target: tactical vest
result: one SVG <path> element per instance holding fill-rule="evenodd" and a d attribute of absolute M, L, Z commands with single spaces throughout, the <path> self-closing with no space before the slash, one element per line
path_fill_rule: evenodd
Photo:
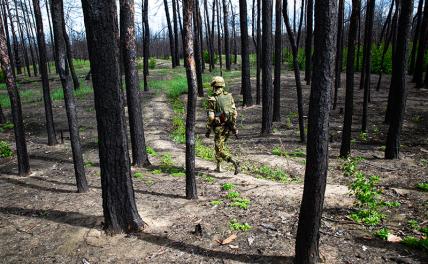
<path fill-rule="evenodd" d="M 215 100 L 216 100 L 215 109 L 215 114 L 216 118 L 219 118 L 221 124 L 230 123 L 228 122 L 232 123 L 233 122 L 232 117 L 234 113 L 234 111 L 233 107 L 234 103 L 233 98 L 231 94 L 227 92 L 223 92 L 222 94 L 214 96 Z"/>

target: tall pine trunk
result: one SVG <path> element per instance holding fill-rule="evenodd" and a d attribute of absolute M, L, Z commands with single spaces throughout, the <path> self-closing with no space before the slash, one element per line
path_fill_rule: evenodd
<path fill-rule="evenodd" d="M 253 103 L 251 91 L 250 73 L 249 50 L 248 36 L 247 15 L 247 4 L 246 0 L 239 0 L 240 19 L 241 39 L 241 61 L 242 59 L 241 66 L 241 89 L 243 93 L 243 106 L 251 106 Z"/>
<path fill-rule="evenodd" d="M 334 92 L 333 109 L 336 109 L 338 97 L 338 90 L 341 86 L 341 78 L 342 64 L 343 42 L 344 20 L 344 0 L 339 0 L 339 6 L 338 17 L 337 28 L 338 26 L 337 33 L 337 48 L 336 52 L 335 71 L 335 79 Z"/>
<path fill-rule="evenodd" d="M 12 18 L 11 11 L 9 5 L 9 1 L 5 0 L 7 15 L 9 19 L 9 22 L 11 26 L 12 37 L 13 43 L 13 52 L 16 70 L 16 74 L 22 74 L 22 69 L 21 60 L 19 54 L 19 49 L 18 38 L 17 38 L 15 29 L 14 24 Z"/>
<path fill-rule="evenodd" d="M 306 23 L 306 29 L 305 50 L 305 80 L 307 85 L 310 85 L 311 78 L 312 62 L 312 46 L 313 24 L 313 0 L 308 0 L 307 4 Z"/>
<path fill-rule="evenodd" d="M 229 71 L 231 70 L 231 64 L 230 47 L 229 28 L 229 18 L 228 11 L 227 0 L 222 0 L 223 8 L 223 17 L 224 39 L 225 59 L 226 66 L 226 70 Z"/>
<path fill-rule="evenodd" d="M 355 44 L 357 36 L 358 24 L 358 18 L 360 14 L 360 0 L 352 0 L 352 12 L 350 20 L 349 30 L 348 37 L 348 48 L 346 70 L 346 86 L 345 109 L 344 120 L 342 137 L 342 141 L 340 151 L 340 157 L 349 157 L 351 150 L 351 134 L 352 128 L 353 108 L 354 86 L 354 79 Z"/>
<path fill-rule="evenodd" d="M 143 58 L 144 56 L 143 63 L 144 65 L 143 68 L 144 87 L 144 91 L 148 91 L 148 86 L 147 77 L 149 74 L 149 67 L 150 45 L 150 30 L 148 16 L 148 0 L 143 0 L 143 10 L 142 14 L 143 18 L 142 18 L 144 25 L 144 29 L 143 50 Z"/>
<path fill-rule="evenodd" d="M 27 48 L 24 39 L 23 31 L 22 26 L 18 12 L 18 7 L 17 2 L 18 1 L 14 0 L 15 10 L 15 16 L 18 29 L 18 33 L 20 37 L 20 41 L 22 48 L 24 56 L 24 60 L 27 73 L 28 76 L 31 77 L 31 73 L 29 63 L 29 59 L 27 51 Z"/>
<path fill-rule="evenodd" d="M 63 4 L 63 0 L 52 1 L 51 9 L 52 13 L 53 29 L 55 37 L 55 55 L 58 59 L 58 65 L 59 77 L 60 77 L 64 95 L 64 99 L 66 110 L 73 156 L 73 162 L 77 187 L 79 193 L 86 192 L 89 190 L 85 174 L 82 150 L 80 142 L 79 127 L 76 108 L 76 105 L 73 93 L 72 81 L 67 61 L 67 56 L 65 34 L 63 31 L 65 27 Z M 33 0 L 33 2 L 37 25 L 42 24 L 42 19 L 40 9 L 39 0 Z M 41 58 L 42 56 L 42 52 L 40 52 Z"/>
<path fill-rule="evenodd" d="M 424 0 L 419 0 L 419 2 L 416 17 L 416 24 L 414 32 L 414 37 L 413 37 L 411 53 L 410 58 L 410 62 L 408 72 L 409 75 L 412 75 L 414 72 L 415 63 L 416 57 L 417 45 L 419 38 L 421 30 L 421 24 L 423 16 L 422 12 L 423 10 L 423 4 Z"/>
<path fill-rule="evenodd" d="M 194 51 L 192 25 L 192 18 L 194 14 L 193 10 L 194 6 L 194 0 L 183 1 L 183 22 L 184 44 L 184 48 L 185 60 L 187 60 L 186 72 L 188 84 L 188 97 L 187 106 L 186 129 L 186 199 L 197 199 L 197 190 L 195 176 L 195 119 L 196 113 L 197 91 L 197 82 L 196 69 L 194 55 Z"/>
<path fill-rule="evenodd" d="M 262 101 L 262 125 L 261 134 L 263 135 L 272 134 L 273 103 L 273 99 L 272 76 L 271 70 L 272 66 L 272 0 L 264 1 L 262 8 L 262 25 L 263 31 L 262 50 L 262 88 L 263 92 Z"/>
<path fill-rule="evenodd" d="M 2 6 L 2 15 L 5 32 L 7 45 L 7 49 L 12 70 L 13 76 L 16 77 L 15 66 L 15 62 L 12 50 L 9 32 L 9 29 L 7 19 L 8 16 L 7 15 L 6 4 L 3 2 L 7 0 L 2 0 L 0 3 Z M 4 116 L 2 111 L 0 111 L 0 123 L 4 123 L 5 121 Z"/>
<path fill-rule="evenodd" d="M 134 9 L 134 0 L 120 0 L 120 41 L 122 48 L 125 78 L 129 120 L 132 154 L 132 163 L 137 167 L 150 165 L 146 148 L 142 112 L 139 90 L 138 89 L 138 79 L 136 61 L 136 54 L 137 56 L 136 45 L 134 23 L 135 10 Z"/>
<path fill-rule="evenodd" d="M 173 21 L 174 37 L 174 50 L 176 62 L 176 66 L 178 66 L 180 65 L 179 46 L 179 37 L 178 30 L 177 11 L 178 13 L 177 6 L 177 1 L 179 0 L 172 0 Z"/>
<path fill-rule="evenodd" d="M 319 231 L 323 207 L 328 168 L 328 156 L 329 118 L 331 103 L 331 91 L 334 84 L 334 69 L 337 23 L 336 25 L 337 11 L 336 0 L 320 0 L 315 2 L 315 18 L 314 41 L 313 70 L 308 119 L 308 133 L 307 156 L 305 175 L 303 196 L 300 211 L 295 250 L 295 263 L 318 263 L 319 259 L 319 239 L 320 235 Z"/>
<path fill-rule="evenodd" d="M 425 0 L 423 17 L 421 27 L 421 31 L 419 37 L 417 55 L 414 70 L 413 78 L 413 82 L 415 82 L 417 88 L 421 88 L 423 85 L 424 58 L 427 45 L 428 31 L 428 0 Z"/>
<path fill-rule="evenodd" d="M 104 221 L 104 228 L 110 233 L 133 232 L 138 231 L 145 225 L 137 210 L 131 175 L 130 161 L 127 142 L 125 117 L 119 79 L 119 66 L 118 27 L 116 1 L 112 0 L 83 0 L 82 3 L 91 68 L 94 91 L 98 134 L 99 138 L 99 150 Z"/>
<path fill-rule="evenodd" d="M 3 29 L 3 23 L 0 18 L 0 65 L 5 75 L 5 80 L 8 93 L 11 104 L 11 110 L 14 127 L 15 140 L 17 153 L 18 165 L 18 174 L 22 176 L 27 176 L 30 172 L 30 168 L 29 159 L 27 151 L 27 147 L 25 139 L 25 134 L 22 116 L 22 110 L 19 93 L 15 81 L 9 59 L 7 48 L 6 40 Z"/>
<path fill-rule="evenodd" d="M 257 0 L 257 34 L 256 32 L 257 38 L 257 45 L 256 50 L 257 48 L 256 55 L 257 59 L 256 72 L 256 104 L 259 105 L 261 101 L 261 76 L 262 52 L 262 48 L 261 41 L 262 43 L 261 36 L 262 36 L 261 31 L 261 4 L 262 6 L 261 0 Z"/>
<path fill-rule="evenodd" d="M 170 48 L 171 59 L 172 63 L 172 67 L 174 68 L 178 65 L 176 63 L 176 59 L 175 54 L 176 56 L 175 49 L 175 41 L 173 31 L 171 24 L 171 21 L 169 12 L 168 1 L 166 0 L 164 0 L 165 13 L 167 22 L 168 31 Z"/>
<path fill-rule="evenodd" d="M 387 138 L 385 152 L 385 159 L 399 159 L 401 130 L 405 112 L 407 95 L 406 82 L 407 54 L 408 40 L 410 36 L 410 31 L 411 19 L 413 8 L 413 0 L 401 1 L 399 21 L 398 22 L 398 32 L 400 32 L 397 36 L 396 51 L 393 57 L 393 67 L 392 71 L 391 88 L 393 96 L 393 100 L 392 113 Z"/>
<path fill-rule="evenodd" d="M 20 1 L 21 10 L 23 15 L 23 20 L 26 34 L 28 42 L 31 59 L 31 61 L 33 68 L 33 72 L 34 76 L 38 76 L 38 72 L 37 63 L 38 62 L 35 49 L 36 49 L 36 45 L 34 41 L 34 37 L 30 28 L 31 27 L 30 22 L 30 15 L 28 11 L 28 9 L 25 3 L 26 2 Z"/>
<path fill-rule="evenodd" d="M 69 37 L 67 33 L 65 25 L 65 20 L 63 23 L 63 30 L 64 38 L 66 46 L 66 51 L 67 59 L 71 75 L 73 82 L 74 89 L 76 90 L 80 88 L 80 84 L 76 73 L 73 61 L 73 56 L 72 49 Z"/>
<path fill-rule="evenodd" d="M 202 65 L 203 63 L 201 49 L 200 34 L 201 34 L 199 26 L 199 5 L 198 0 L 194 0 L 194 5 L 195 3 L 194 10 L 193 18 L 194 40 L 194 55 L 196 71 L 197 83 L 197 88 L 198 96 L 203 98 L 204 94 L 202 78 Z"/>
<path fill-rule="evenodd" d="M 221 37 L 222 39 L 221 32 L 221 24 L 220 13 L 221 15 L 220 9 L 220 5 L 219 1 L 221 0 L 215 0 L 216 5 L 217 17 L 217 42 L 219 61 L 220 70 L 220 74 L 223 75 L 222 71 L 223 69 L 222 50 L 222 42 Z"/>
<path fill-rule="evenodd" d="M 280 112 L 280 103 L 281 95 L 280 97 L 281 83 L 281 69 L 282 47 L 282 37 L 281 33 L 282 13 L 282 4 L 281 0 L 276 0 L 275 3 L 275 45 L 274 68 L 274 93 L 273 98 L 274 96 L 273 107 L 273 121 L 278 123 L 281 119 Z"/>

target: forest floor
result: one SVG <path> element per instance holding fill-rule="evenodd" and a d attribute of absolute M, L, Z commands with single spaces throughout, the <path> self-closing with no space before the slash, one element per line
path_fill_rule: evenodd
<path fill-rule="evenodd" d="M 243 172 L 235 177 L 230 166 L 222 173 L 216 173 L 212 158 L 213 136 L 204 139 L 206 114 L 203 108 L 204 100 L 199 100 L 197 116 L 197 134 L 200 138 L 196 165 L 198 173 L 197 182 L 199 200 L 185 200 L 185 178 L 183 174 L 185 147 L 174 132 L 177 119 L 184 117 L 181 113 L 186 97 L 170 98 L 167 85 L 174 85 L 185 76 L 183 69 L 168 69 L 161 66 L 151 72 L 149 84 L 158 87 L 142 93 L 146 139 L 150 152 L 151 168 L 133 168 L 133 180 L 138 210 L 148 226 L 141 234 L 107 236 L 102 230 L 102 208 L 95 114 L 90 84 L 82 80 L 82 89 L 78 94 L 78 112 L 87 178 L 91 189 L 89 193 L 77 194 L 68 132 L 64 132 L 64 143 L 47 147 L 43 106 L 40 97 L 40 82 L 32 82 L 20 85 L 24 103 L 23 111 L 32 171 L 28 177 L 17 176 L 16 159 L 0 159 L 0 258 L 7 263 L 210 263 L 291 263 L 293 259 L 305 164 L 305 145 L 299 142 L 294 75 L 289 71 L 284 72 L 282 78 L 281 122 L 275 123 L 273 135 L 264 137 L 259 136 L 261 125 L 261 105 L 242 108 L 242 98 L 239 94 L 240 76 L 237 70 L 225 74 L 226 82 L 235 97 L 239 113 L 239 139 L 230 138 L 227 149 L 242 162 Z M 362 158 L 356 166 L 367 175 L 379 175 L 382 200 L 401 203 L 399 207 L 387 207 L 380 209 L 385 217 L 379 225 L 371 226 L 356 223 L 349 216 L 355 209 L 355 197 L 351 196 L 348 188 L 354 180 L 354 176 L 344 176 L 344 160 L 338 158 L 344 106 L 344 89 L 339 90 L 338 110 L 332 110 L 329 170 L 323 217 L 321 222 L 320 253 L 324 263 L 428 263 L 427 251 L 408 247 L 394 240 L 408 236 L 423 237 L 420 228 L 428 224 L 428 193 L 416 189 L 416 184 L 428 181 L 428 90 L 415 90 L 411 83 L 402 138 L 401 159 L 392 161 L 382 159 L 387 128 L 383 123 L 389 80 L 384 80 L 380 92 L 372 91 L 372 101 L 369 107 L 369 130 L 367 134 L 359 133 L 362 104 L 362 92 L 356 89 L 352 155 Z M 56 129 L 67 131 L 67 122 L 64 105 L 58 93 L 59 80 L 52 80 L 51 84 Z M 393 234 L 387 242 L 372 234 L 384 226 Z M 0 138 L 9 142 L 14 149 L 13 130 L 5 128 L 0 133 Z M 247 209 L 237 207 L 230 198 L 232 192 L 242 198 L 241 203 L 249 205 Z M 252 227 L 246 231 L 232 230 L 231 222 L 246 223 Z M 310 87 L 304 84 L 305 114 L 307 110 Z M 226 183 L 234 184 L 233 190 L 226 191 L 221 188 Z M 83 77 L 88 68 L 83 67 L 78 72 Z M 255 101 L 255 78 L 252 81 Z M 0 96 L 7 94 L 4 89 L 0 89 Z M 373 88 L 377 81 L 377 76 L 373 76 Z M 207 80 L 211 77 L 207 74 L 203 77 Z"/>

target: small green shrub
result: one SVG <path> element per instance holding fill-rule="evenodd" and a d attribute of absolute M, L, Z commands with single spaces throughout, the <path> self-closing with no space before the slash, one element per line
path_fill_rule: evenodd
<path fill-rule="evenodd" d="M 239 197 L 240 195 L 240 193 L 235 191 L 231 191 L 227 193 L 225 197 L 226 198 L 230 200 L 232 200 Z"/>
<path fill-rule="evenodd" d="M 141 172 L 135 172 L 134 174 L 134 178 L 141 179 L 143 178 L 143 173 Z"/>
<path fill-rule="evenodd" d="M 200 175 L 203 181 L 209 184 L 213 184 L 215 181 L 214 177 L 211 176 L 206 174 L 202 174 Z"/>
<path fill-rule="evenodd" d="M 148 146 L 146 148 L 146 152 L 153 157 L 159 156 L 158 155 L 158 154 L 152 147 Z"/>
<path fill-rule="evenodd" d="M 361 159 L 362 161 L 362 158 L 358 157 L 353 158 L 351 157 L 347 157 L 341 167 L 342 171 L 344 172 L 344 176 L 350 177 L 351 175 L 352 177 L 357 170 Z"/>
<path fill-rule="evenodd" d="M 85 161 L 84 163 L 84 167 L 92 167 L 95 165 L 90 161 Z"/>
<path fill-rule="evenodd" d="M 415 220 L 409 220 L 407 223 L 410 228 L 414 230 L 419 230 L 420 228 L 420 227 L 419 223 Z"/>
<path fill-rule="evenodd" d="M 1 125 L 1 128 L 4 130 L 10 130 L 14 128 L 14 124 L 12 122 L 8 121 L 7 122 Z"/>
<path fill-rule="evenodd" d="M 235 188 L 235 185 L 231 183 L 224 183 L 221 187 L 221 188 L 223 191 L 227 191 L 231 190 Z"/>
<path fill-rule="evenodd" d="M 364 132 L 360 132 L 359 135 L 359 139 L 360 141 L 365 143 L 366 142 L 368 141 L 368 133 Z"/>
<path fill-rule="evenodd" d="M 219 200 L 214 200 L 210 202 L 211 205 L 216 206 L 223 204 L 223 202 Z"/>
<path fill-rule="evenodd" d="M 170 153 L 167 153 L 163 155 L 161 159 L 161 166 L 165 167 L 169 167 L 173 165 L 174 164 L 172 156 Z"/>
<path fill-rule="evenodd" d="M 402 238 L 404 239 L 400 242 L 404 245 L 410 248 L 423 250 L 428 252 L 428 238 L 417 238 L 412 236 L 408 236 L 404 238 Z"/>
<path fill-rule="evenodd" d="M 229 228 L 232 230 L 237 231 L 244 231 L 244 232 L 252 229 L 252 226 L 247 223 L 242 223 L 244 224 L 239 223 L 236 219 L 232 219 L 229 224 Z"/>
<path fill-rule="evenodd" d="M 155 58 L 151 57 L 149 60 L 149 69 L 155 69 L 156 67 L 156 65 L 157 63 Z"/>
<path fill-rule="evenodd" d="M 387 239 L 390 234 L 389 230 L 385 227 L 383 228 L 382 228 L 374 233 L 374 236 L 381 238 L 383 240 L 387 240 Z"/>
<path fill-rule="evenodd" d="M 185 172 L 174 172 L 170 174 L 171 176 L 176 177 L 185 177 L 186 176 Z"/>
<path fill-rule="evenodd" d="M 152 170 L 151 173 L 155 175 L 163 174 L 162 173 L 162 171 L 158 169 L 154 169 L 156 170 Z"/>
<path fill-rule="evenodd" d="M 428 182 L 423 182 L 425 183 L 418 183 L 416 186 L 417 189 L 424 192 L 428 192 Z"/>
<path fill-rule="evenodd" d="M 241 198 L 237 197 L 238 198 L 234 198 L 232 201 L 229 205 L 229 206 L 234 207 L 238 207 L 242 209 L 248 209 L 248 208 L 250 204 L 250 200 L 245 198 Z"/>
<path fill-rule="evenodd" d="M 7 158 L 12 156 L 13 154 L 12 150 L 9 145 L 6 141 L 0 141 L 0 158 Z"/>
<path fill-rule="evenodd" d="M 275 181 L 281 182 L 285 183 L 289 181 L 289 177 L 287 173 L 284 171 L 278 168 L 272 168 L 266 165 L 262 165 L 262 166 L 258 168 L 255 172 L 256 173 L 262 178 Z"/>

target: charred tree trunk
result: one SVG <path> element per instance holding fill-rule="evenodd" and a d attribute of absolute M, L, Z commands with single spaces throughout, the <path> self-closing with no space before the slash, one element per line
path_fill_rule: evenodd
<path fill-rule="evenodd" d="M 367 8 L 365 25 L 364 44 L 363 67 L 360 87 L 362 84 L 364 88 L 363 107 L 362 125 L 361 130 L 363 132 L 367 132 L 368 118 L 368 104 L 370 101 L 370 92 L 371 70 L 371 48 L 372 38 L 373 24 L 375 4 L 375 0 L 369 0 L 367 4 Z"/>
<path fill-rule="evenodd" d="M 174 37 L 174 50 L 176 62 L 176 66 L 180 66 L 179 46 L 179 36 L 178 31 L 177 10 L 177 1 L 179 0 L 172 0 L 173 21 Z"/>
<path fill-rule="evenodd" d="M 296 85 L 297 98 L 299 121 L 300 142 L 305 142 L 304 120 L 303 105 L 303 99 L 301 83 L 300 75 L 300 71 L 298 61 L 298 45 L 297 47 L 298 40 L 294 40 L 294 34 L 289 20 L 287 11 L 288 1 L 284 0 L 283 5 L 283 10 L 282 10 L 288 36 L 292 51 L 293 61 L 293 65 L 295 77 Z"/>
<path fill-rule="evenodd" d="M 89 189 L 85 174 L 82 150 L 80 142 L 79 127 L 75 101 L 73 93 L 72 81 L 67 61 L 67 57 L 65 33 L 63 31 L 65 27 L 63 4 L 63 0 L 53 0 L 51 7 L 54 33 L 55 37 L 55 55 L 58 59 L 58 68 L 64 95 L 64 99 L 66 110 L 73 156 L 73 162 L 77 187 L 79 193 L 87 192 Z M 34 10 L 36 17 L 37 26 L 42 23 L 42 19 L 39 4 L 39 0 L 33 0 Z M 40 51 L 41 58 L 43 53 Z"/>
<path fill-rule="evenodd" d="M 4 116 L 3 110 L 1 106 L 1 103 L 0 106 L 0 124 L 2 124 L 6 123 L 7 120 L 6 119 L 5 114 Z"/>
<path fill-rule="evenodd" d="M 419 2 L 416 17 L 416 25 L 414 33 L 413 42 L 411 52 L 411 56 L 408 74 L 411 75 L 414 73 L 415 64 L 416 56 L 417 45 L 421 30 L 421 25 L 423 14 L 422 16 L 423 4 L 424 0 L 419 0 Z"/>
<path fill-rule="evenodd" d="M 5 79 L 11 105 L 11 109 L 12 117 L 14 125 L 14 130 L 17 154 L 18 164 L 18 174 L 22 176 L 28 175 L 30 171 L 30 167 L 25 138 L 25 134 L 22 116 L 22 109 L 20 99 L 19 92 L 16 85 L 9 59 L 7 48 L 6 40 L 3 29 L 3 23 L 0 18 L 0 64 L 1 68 L 5 74 Z"/>
<path fill-rule="evenodd" d="M 349 157 L 351 150 L 351 135 L 353 112 L 354 83 L 354 80 L 355 42 L 356 42 L 358 26 L 358 18 L 360 15 L 360 0 L 352 0 L 352 12 L 350 22 L 348 37 L 348 49 L 346 71 L 346 86 L 345 109 L 344 122 L 343 127 L 342 140 L 340 152 L 340 157 Z"/>
<path fill-rule="evenodd" d="M 408 40 L 410 36 L 410 31 L 411 19 L 413 8 L 413 0 L 401 1 L 399 21 L 398 24 L 398 32 L 400 32 L 397 37 L 396 52 L 393 57 L 393 68 L 391 84 L 391 88 L 393 95 L 393 99 L 392 116 L 388 132 L 386 144 L 385 155 L 385 159 L 396 159 L 399 157 L 400 147 L 400 140 L 401 130 L 405 112 L 407 95 L 406 82 L 407 52 Z"/>
<path fill-rule="evenodd" d="M 226 70 L 229 71 L 231 70 L 231 63 L 230 48 L 229 29 L 229 23 L 228 19 L 229 19 L 228 11 L 227 0 L 222 0 L 223 8 L 223 20 L 224 36 L 224 40 L 225 56 Z"/>
<path fill-rule="evenodd" d="M 335 71 L 335 77 L 334 94 L 333 109 L 336 109 L 338 96 L 338 90 L 341 86 L 341 79 L 342 63 L 343 41 L 344 19 L 344 0 L 339 0 L 339 6 L 338 17 L 337 28 L 338 26 L 337 33 L 337 48 L 336 52 Z"/>
<path fill-rule="evenodd" d="M 220 70 L 220 74 L 223 75 L 222 69 L 223 70 L 222 52 L 221 29 L 221 25 L 220 20 L 221 22 L 220 15 L 220 5 L 219 1 L 221 0 L 215 0 L 216 5 L 217 17 L 217 38 L 219 62 Z"/>
<path fill-rule="evenodd" d="M 22 69 L 21 60 L 19 54 L 19 48 L 18 39 L 16 35 L 16 30 L 15 32 L 14 24 L 12 18 L 11 11 L 9 5 L 9 1 L 5 0 L 6 7 L 7 11 L 7 13 L 11 27 L 13 44 L 13 52 L 15 61 L 16 73 L 17 74 L 22 74 Z"/>
<path fill-rule="evenodd" d="M 168 1 L 166 0 L 164 0 L 165 13 L 167 22 L 168 31 L 170 47 L 171 59 L 172 63 L 172 67 L 174 68 L 178 65 L 176 63 L 175 52 L 175 44 L 174 46 L 175 41 L 172 28 L 171 23 L 169 12 Z"/>
<path fill-rule="evenodd" d="M 238 53 L 237 49 L 236 38 L 237 38 L 236 33 L 236 28 L 235 17 L 236 15 L 233 10 L 234 10 L 234 8 L 232 4 L 231 0 L 229 0 L 229 3 L 231 7 L 232 22 L 233 42 L 233 56 L 234 54 L 233 63 L 236 64 L 237 64 L 237 53 Z"/>
<path fill-rule="evenodd" d="M 24 59 L 25 65 L 27 71 L 27 75 L 30 77 L 31 77 L 31 73 L 29 63 L 29 59 L 25 42 L 21 23 L 20 22 L 18 11 L 18 8 L 16 0 L 14 0 L 15 9 L 16 21 L 18 29 L 18 33 L 20 36 L 21 40 L 21 44 L 24 55 Z"/>
<path fill-rule="evenodd" d="M 256 57 L 257 61 L 256 70 L 256 104 L 259 105 L 261 101 L 261 76 L 262 50 L 262 46 L 261 41 L 262 43 L 261 34 L 261 4 L 262 6 L 261 0 L 257 0 L 257 34 L 256 32 L 257 38 L 257 46 Z"/>
<path fill-rule="evenodd" d="M 331 102 L 331 91 L 333 86 L 336 36 L 337 1 L 333 0 L 320 0 L 315 2 L 315 21 L 314 40 L 313 71 L 311 91 L 309 104 L 307 157 L 303 196 L 300 210 L 295 251 L 295 263 L 318 263 L 319 259 L 319 239 L 320 235 L 319 231 L 323 207 L 328 167 L 328 155 L 329 117 Z"/>
<path fill-rule="evenodd" d="M 143 64 L 144 62 L 143 69 L 144 87 L 144 91 L 148 91 L 148 88 L 147 77 L 149 74 L 149 67 L 150 45 L 150 30 L 148 16 L 148 0 L 143 0 L 143 14 L 142 12 L 143 18 L 144 30 L 143 51 L 143 57 L 144 55 Z"/>
<path fill-rule="evenodd" d="M 2 6 L 2 13 L 3 21 L 5 32 L 7 45 L 7 49 L 12 70 L 13 76 L 16 77 L 15 66 L 15 62 L 12 50 L 9 32 L 9 29 L 7 19 L 8 16 L 7 13 L 5 0 L 0 2 Z M 0 111 L 0 123 L 4 123 L 5 121 L 4 116 L 2 111 Z"/>
<path fill-rule="evenodd" d="M 193 46 L 192 18 L 194 14 L 193 8 L 194 4 L 194 0 L 187 0 L 183 2 L 183 22 L 184 44 L 184 48 L 185 58 L 187 61 L 186 73 L 188 82 L 188 97 L 187 106 L 186 129 L 186 199 L 197 199 L 197 190 L 195 176 L 195 123 L 197 95 L 197 80 Z"/>
<path fill-rule="evenodd" d="M 34 42 L 34 38 L 31 31 L 29 27 L 31 27 L 30 22 L 30 15 L 26 6 L 25 2 L 21 1 L 20 0 L 21 12 L 22 10 L 24 24 L 27 37 L 29 48 L 31 59 L 32 64 L 33 68 L 33 72 L 34 76 L 38 76 L 38 72 L 37 63 L 38 62 L 35 50 L 36 49 L 36 45 Z"/>
<path fill-rule="evenodd" d="M 416 87 L 419 88 L 423 87 L 423 73 L 424 57 L 427 44 L 428 26 L 428 0 L 425 0 L 424 8 L 424 12 L 421 27 L 421 31 L 419 37 L 417 55 L 414 69 L 413 82 L 417 83 L 416 84 Z"/>
<path fill-rule="evenodd" d="M 280 102 L 281 96 L 280 98 L 281 79 L 280 81 L 281 75 L 281 69 L 282 47 L 281 23 L 282 13 L 282 4 L 281 0 L 276 0 L 275 5 L 275 41 L 274 72 L 274 93 L 273 100 L 274 98 L 273 105 L 273 121 L 278 123 L 281 119 L 280 112 Z"/>
<path fill-rule="evenodd" d="M 53 52 L 53 58 L 55 63 L 55 67 L 56 73 L 59 73 L 58 68 L 58 64 L 56 56 L 54 51 L 55 49 L 53 36 L 53 32 L 51 22 L 49 7 L 49 1 L 47 0 L 45 1 L 46 7 L 47 15 L 49 27 L 50 33 L 51 45 Z"/>
<path fill-rule="evenodd" d="M 199 6 L 198 0 L 193 0 L 195 5 L 194 7 L 193 18 L 194 40 L 194 55 L 196 71 L 197 83 L 197 88 L 198 96 L 203 98 L 204 94 L 202 78 L 202 65 L 203 61 L 202 60 L 200 36 L 198 36 L 202 33 L 199 31 L 199 18 L 198 14 Z"/>
<path fill-rule="evenodd" d="M 99 149 L 104 220 L 104 228 L 110 233 L 133 232 L 138 231 L 145 225 L 139 214 L 137 210 L 132 182 L 126 131 L 126 125 L 119 79 L 119 64 L 118 29 L 116 1 L 112 0 L 83 0 L 82 2 L 92 74 L 99 141 Z"/>
<path fill-rule="evenodd" d="M 122 48 L 126 88 L 129 121 L 132 152 L 132 159 L 133 165 L 140 167 L 150 165 L 146 148 L 140 96 L 138 86 L 138 79 L 136 61 L 136 45 L 134 23 L 135 10 L 134 9 L 134 0 L 120 0 L 120 41 Z"/>
<path fill-rule="evenodd" d="M 273 99 L 272 76 L 271 70 L 272 64 L 272 0 L 264 1 L 262 8 L 262 25 L 263 31 L 262 50 L 262 87 L 263 91 L 262 102 L 262 127 L 261 134 L 264 135 L 272 134 L 273 103 Z"/>
<path fill-rule="evenodd" d="M 47 67 L 47 55 L 45 39 L 43 30 L 43 26 L 40 8 L 38 0 L 33 0 L 34 11 L 39 13 L 36 14 L 37 26 L 37 38 L 40 57 L 40 62 L 39 67 L 40 67 L 42 83 L 43 93 L 44 106 L 45 110 L 46 126 L 48 138 L 48 145 L 51 146 L 57 144 L 56 134 L 53 117 L 49 83 Z"/>
<path fill-rule="evenodd" d="M 214 52 L 212 35 L 210 26 L 210 22 L 209 17 L 207 0 L 204 0 L 204 7 L 205 21 L 207 38 L 207 42 L 209 59 L 209 71 L 211 72 L 214 68 Z"/>
<path fill-rule="evenodd" d="M 241 74 L 241 82 L 243 94 L 243 106 L 251 106 L 253 103 L 251 91 L 250 74 L 249 50 L 248 36 L 247 15 L 247 4 L 246 0 L 239 0 L 240 19 L 241 39 L 241 58 L 242 62 L 241 69 L 242 67 Z"/>
<path fill-rule="evenodd" d="M 311 78 L 312 62 L 312 46 L 313 24 L 313 0 L 308 0 L 307 4 L 306 23 L 306 29 L 305 50 L 305 80 L 307 85 L 310 85 Z"/>
<path fill-rule="evenodd" d="M 71 75 L 73 82 L 74 89 L 76 90 L 80 88 L 80 84 L 76 73 L 73 61 L 73 56 L 72 49 L 69 37 L 67 33 L 65 25 L 65 20 L 63 23 L 63 31 L 66 47 L 66 51 L 67 59 Z"/>

